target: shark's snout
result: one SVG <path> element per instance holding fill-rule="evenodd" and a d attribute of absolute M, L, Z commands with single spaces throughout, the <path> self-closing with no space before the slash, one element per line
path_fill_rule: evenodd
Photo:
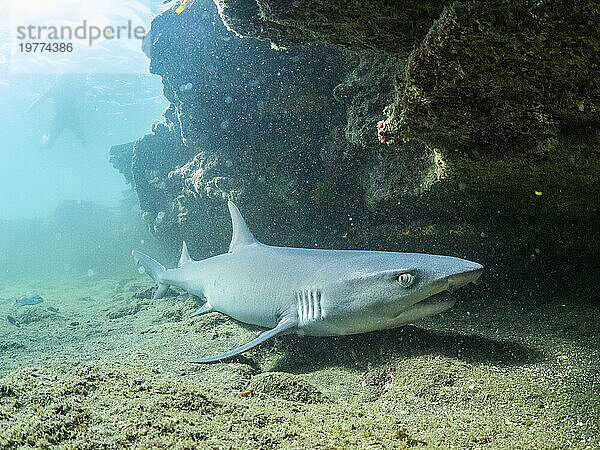
<path fill-rule="evenodd" d="M 449 291 L 451 293 L 464 286 L 469 283 L 475 283 L 481 275 L 483 271 L 483 266 L 477 263 L 469 262 L 470 267 L 458 273 L 453 274 L 448 276 L 446 279 L 447 286 L 445 290 Z"/>

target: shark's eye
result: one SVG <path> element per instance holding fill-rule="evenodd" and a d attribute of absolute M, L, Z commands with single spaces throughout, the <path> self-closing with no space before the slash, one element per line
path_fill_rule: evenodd
<path fill-rule="evenodd" d="M 403 273 L 398 276 L 397 280 L 399 284 L 403 287 L 407 288 L 408 287 L 412 284 L 414 280 L 414 276 L 412 274 L 408 273 Z"/>

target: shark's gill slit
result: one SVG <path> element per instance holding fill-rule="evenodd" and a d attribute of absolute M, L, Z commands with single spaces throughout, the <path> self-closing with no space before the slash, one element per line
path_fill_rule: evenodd
<path fill-rule="evenodd" d="M 294 294 L 298 307 L 298 320 L 301 321 L 302 314 L 302 310 L 300 297 L 299 292 L 295 292 Z"/>
<path fill-rule="evenodd" d="M 314 320 L 323 320 L 323 312 L 321 302 L 321 293 L 320 289 L 316 289 L 315 292 L 315 307 Z"/>
<path fill-rule="evenodd" d="M 294 293 L 295 298 L 297 302 L 298 318 L 299 322 L 304 323 L 312 321 L 323 320 L 324 318 L 324 313 L 321 302 L 322 298 L 321 289 L 309 288 L 307 289 L 303 289 Z"/>
<path fill-rule="evenodd" d="M 306 297 L 306 293 L 303 289 L 302 294 L 303 307 L 302 314 L 302 320 L 305 321 L 307 320 L 308 302 L 307 298 Z"/>

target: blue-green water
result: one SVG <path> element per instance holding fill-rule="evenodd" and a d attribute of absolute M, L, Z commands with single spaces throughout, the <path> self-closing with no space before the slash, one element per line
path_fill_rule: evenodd
<path fill-rule="evenodd" d="M 3 110 L 1 159 L 0 198 L 3 219 L 38 218 L 48 216 L 64 200 L 92 201 L 105 206 L 117 206 L 126 187 L 121 177 L 108 162 L 107 151 L 110 146 L 131 141 L 146 133 L 153 121 L 159 118 L 166 105 L 165 99 L 161 97 L 160 78 L 149 75 L 51 75 L 9 75 L 0 80 L 0 106 Z M 82 131 L 78 135 L 75 126 Z"/>
<path fill-rule="evenodd" d="M 62 273 L 85 274 L 90 270 L 100 274 L 115 270 L 118 261 L 124 262 L 126 251 L 120 247 L 146 237 L 131 189 L 109 162 L 108 151 L 112 145 L 131 141 L 148 132 L 153 121 L 160 117 L 166 102 L 160 94 L 160 79 L 149 75 L 75 75 L 8 76 L 0 87 L 0 107 L 4 111 L 3 132 L 0 155 L 1 174 L 0 179 L 0 215 L 1 241 L 0 260 L 2 276 L 13 276 L 17 274 Z"/>

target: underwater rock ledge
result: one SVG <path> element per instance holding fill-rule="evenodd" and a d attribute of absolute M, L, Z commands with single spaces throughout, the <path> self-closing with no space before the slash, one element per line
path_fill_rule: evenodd
<path fill-rule="evenodd" d="M 317 0 L 214 0 L 218 7 L 220 16 L 227 27 L 242 36 L 268 40 L 276 47 L 287 47 L 300 44 L 319 43 L 331 43 L 350 50 L 362 51 L 366 50 L 394 55 L 406 56 L 422 38 L 446 5 L 452 3 L 444 0 L 415 1 L 411 0 L 378 0 L 365 2 L 360 0 L 344 1 Z"/>
<path fill-rule="evenodd" d="M 552 58 L 552 44 L 528 33 L 513 33 L 514 29 L 525 29 L 528 3 L 508 5 L 479 3 L 435 9 L 442 17 L 419 37 L 420 44 L 411 55 L 368 43 L 353 42 L 351 52 L 315 45 L 297 47 L 273 35 L 268 20 L 252 9 L 259 6 L 266 12 L 267 2 L 234 2 L 238 7 L 247 6 L 252 14 L 227 18 L 229 27 L 244 35 L 245 19 L 261 17 L 262 38 L 273 38 L 276 44 L 290 47 L 289 51 L 274 51 L 267 42 L 239 38 L 224 27 L 211 1 L 199 0 L 179 15 L 170 9 L 156 18 L 144 43 L 152 72 L 162 76 L 165 96 L 171 103 L 162 122 L 155 123 L 152 133 L 131 144 L 129 153 L 115 150 L 114 163 L 133 180 L 148 227 L 176 254 L 184 238 L 196 259 L 225 249 L 230 230 L 224 197 L 236 201 L 261 240 L 273 244 L 315 247 L 398 249 L 451 254 L 491 264 L 493 273 L 503 273 L 503 260 L 526 276 L 538 276 L 550 266 L 557 274 L 556 285 L 564 276 L 556 262 L 569 265 L 590 261 L 600 267 L 595 249 L 600 241 L 598 212 L 600 173 L 596 94 L 597 85 L 585 78 L 595 76 L 599 66 L 587 55 L 568 64 L 590 63 L 573 76 L 562 78 L 558 58 L 547 78 L 534 63 Z M 547 57 L 525 52 L 517 45 L 519 36 L 549 51 Z M 509 55 L 514 67 L 526 60 L 528 71 L 516 70 L 520 77 L 507 78 L 502 55 Z M 525 104 L 550 93 L 546 109 Z M 234 3 L 219 1 L 220 16 L 234 12 Z M 535 30 L 556 26 L 558 18 L 552 15 Z M 578 28 L 589 37 L 586 49 L 595 42 L 588 25 Z M 591 24 L 596 18 L 591 2 L 579 1 L 588 7 Z M 325 2 L 299 2 L 313 8 Z M 564 16 L 578 21 L 577 10 Z M 584 41 L 573 38 L 570 49 Z M 487 61 L 483 73 L 476 64 Z M 515 35 L 506 40 L 501 33 Z"/>
<path fill-rule="evenodd" d="M 504 7 L 482 3 L 455 4 L 446 8 L 417 49 L 410 55 L 404 72 L 398 80 L 396 97 L 387 114 L 385 139 L 399 141 L 420 139 L 449 155 L 474 150 L 497 159 L 517 153 L 539 153 L 555 151 L 557 141 L 574 140 L 597 149 L 600 126 L 600 6 L 597 2 L 580 0 L 574 1 L 515 2 Z"/>
<path fill-rule="evenodd" d="M 332 214 L 330 203 L 319 201 L 325 191 L 338 183 L 320 156 L 332 130 L 344 121 L 345 113 L 331 93 L 345 75 L 347 62 L 356 58 L 344 56 L 334 48 L 312 46 L 287 52 L 274 52 L 267 42 L 238 38 L 223 25 L 212 2 L 199 0 L 179 15 L 169 10 L 155 18 L 142 47 L 150 59 L 150 71 L 162 77 L 165 97 L 171 102 L 162 121 L 155 123 L 151 133 L 131 144 L 112 148 L 112 163 L 131 180 L 139 198 L 143 216 L 151 231 L 170 247 L 179 247 L 185 238 L 196 257 L 221 250 L 226 243 L 230 230 L 224 199 L 234 199 L 258 228 L 270 229 L 275 221 L 279 240 L 293 239 L 294 226 L 303 226 L 317 234 L 324 232 Z"/>
<path fill-rule="evenodd" d="M 461 2 L 413 2 L 386 0 L 371 2 L 312 0 L 214 0 L 226 25 L 240 35 L 270 40 L 275 46 L 286 47 L 313 42 L 326 42 L 359 52 L 390 56 L 408 63 L 396 73 L 396 96 L 387 111 L 388 115 L 380 136 L 384 141 L 400 143 L 418 139 L 445 153 L 460 153 L 476 148 L 480 153 L 489 149 L 497 158 L 532 147 L 551 148 L 556 141 L 574 137 L 597 148 L 600 124 L 600 63 L 597 57 L 600 47 L 600 5 L 592 0 L 529 0 Z M 372 70 L 386 70 L 381 66 Z"/>
<path fill-rule="evenodd" d="M 480 229 L 488 246 L 535 261 L 548 248 L 559 245 L 568 255 L 587 254 L 599 244 L 598 225 L 600 162 L 600 31 L 600 4 L 591 0 L 440 2 L 401 2 L 396 1 L 356 2 L 265 0 L 214 0 L 226 25 L 241 35 L 271 40 L 276 47 L 289 47 L 308 42 L 328 42 L 360 54 L 363 68 L 349 72 L 345 82 L 353 93 L 344 101 L 349 119 L 336 146 L 345 153 L 349 147 L 361 154 L 363 207 L 409 223 L 415 219 L 425 224 L 447 223 L 449 230 Z M 361 95 L 377 104 L 390 93 L 375 81 L 389 71 L 396 87 L 391 101 L 375 112 L 359 103 Z M 386 146 L 372 145 L 372 131 L 360 127 L 374 125 L 373 118 L 380 116 L 379 138 Z M 448 244 L 460 233 L 441 239 Z M 361 139 L 371 145 L 352 147 Z M 479 240 L 476 233 L 464 240 Z M 396 26 L 404 21 L 411 26 Z"/>

